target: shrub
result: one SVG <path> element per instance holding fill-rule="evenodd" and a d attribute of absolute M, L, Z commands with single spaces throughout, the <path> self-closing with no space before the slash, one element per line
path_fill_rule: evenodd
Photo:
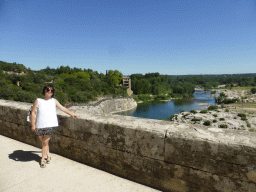
<path fill-rule="evenodd" d="M 64 93 L 60 91 L 56 90 L 55 92 L 55 96 L 58 101 L 63 105 L 64 105 L 68 103 L 68 96 Z"/>
<path fill-rule="evenodd" d="M 233 99 L 225 99 L 222 101 L 225 105 L 226 104 L 232 103 L 239 102 L 239 99 L 237 98 Z"/>
<path fill-rule="evenodd" d="M 6 82 L 7 81 L 1 80 L 0 83 L 0 87 L 4 87 L 8 85 Z"/>
<path fill-rule="evenodd" d="M 240 113 L 238 113 L 238 116 L 241 117 L 246 117 L 246 114 Z"/>
<path fill-rule="evenodd" d="M 156 100 L 168 100 L 170 98 L 168 96 L 162 95 L 158 95 L 153 99 Z"/>
<path fill-rule="evenodd" d="M 223 121 L 225 120 L 225 118 L 221 118 L 218 120 Z"/>
<path fill-rule="evenodd" d="M 37 97 L 35 94 L 23 91 L 18 91 L 17 93 L 18 101 L 24 102 L 33 103 Z"/>
<path fill-rule="evenodd" d="M 216 94 L 216 91 L 211 91 L 211 94 Z"/>
<path fill-rule="evenodd" d="M 139 102 L 139 100 L 137 96 L 136 95 L 132 95 L 132 98 L 137 102 Z"/>
<path fill-rule="evenodd" d="M 216 123 L 218 121 L 215 119 L 214 118 L 213 123 Z"/>
<path fill-rule="evenodd" d="M 251 91 L 252 94 L 255 94 L 256 92 L 256 88 L 252 88 Z"/>
<path fill-rule="evenodd" d="M 251 127 L 251 124 L 247 121 L 246 121 L 248 129 L 249 128 Z"/>
<path fill-rule="evenodd" d="M 220 95 L 222 97 L 226 97 L 225 93 L 221 92 Z"/>
<path fill-rule="evenodd" d="M 204 121 L 203 125 L 209 126 L 210 124 L 211 126 L 211 122 L 209 120 L 205 120 L 207 121 Z"/>
<path fill-rule="evenodd" d="M 174 115 L 173 113 L 172 115 L 171 115 L 169 120 L 172 121 L 173 121 Z"/>
<path fill-rule="evenodd" d="M 227 128 L 227 125 L 223 124 L 219 125 L 220 128 Z"/>
<path fill-rule="evenodd" d="M 252 128 L 253 129 L 249 129 L 250 132 L 256 132 L 256 130 Z"/>
<path fill-rule="evenodd" d="M 194 118 L 190 121 L 201 121 L 203 119 L 198 118 Z"/>
<path fill-rule="evenodd" d="M 149 94 L 141 94 L 137 96 L 139 97 L 138 98 L 143 101 L 147 101 L 152 99 Z"/>
<path fill-rule="evenodd" d="M 214 105 L 212 105 L 208 107 L 208 110 L 213 110 L 218 109 L 218 106 Z"/>
<path fill-rule="evenodd" d="M 201 110 L 200 113 L 208 113 L 208 110 Z"/>
<path fill-rule="evenodd" d="M 194 114 L 198 112 L 194 110 L 193 110 L 189 111 Z"/>
<path fill-rule="evenodd" d="M 246 119 L 247 121 L 246 117 L 241 117 L 241 120 L 245 121 Z"/>
<path fill-rule="evenodd" d="M 215 98 L 216 103 L 218 103 L 218 104 L 222 102 L 222 97 L 221 96 L 217 96 L 219 97 Z"/>
<path fill-rule="evenodd" d="M 225 112 L 229 112 L 229 109 L 225 109 Z"/>
<path fill-rule="evenodd" d="M 244 121 L 248 119 L 246 119 L 246 114 L 240 113 L 237 115 L 242 118 L 240 119 Z"/>
<path fill-rule="evenodd" d="M 215 117 L 219 116 L 217 114 L 213 114 L 214 118 Z"/>

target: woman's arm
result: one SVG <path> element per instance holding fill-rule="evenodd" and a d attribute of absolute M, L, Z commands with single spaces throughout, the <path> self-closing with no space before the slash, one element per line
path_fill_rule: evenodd
<path fill-rule="evenodd" d="M 58 100 L 55 99 L 56 105 L 59 109 L 71 116 L 73 117 L 71 118 L 77 119 L 75 118 L 80 116 L 72 113 L 66 108 L 59 103 Z"/>
<path fill-rule="evenodd" d="M 31 127 L 32 131 L 36 131 L 35 128 L 36 130 L 35 124 L 36 110 L 36 109 L 38 105 L 38 100 L 36 100 L 33 105 L 31 112 L 31 117 L 30 121 L 31 123 Z"/>

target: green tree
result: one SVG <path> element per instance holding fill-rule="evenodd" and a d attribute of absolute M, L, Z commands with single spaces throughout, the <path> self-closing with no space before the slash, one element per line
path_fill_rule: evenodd
<path fill-rule="evenodd" d="M 123 79 L 123 74 L 117 70 L 112 71 L 114 70 L 109 70 L 108 73 L 108 75 L 113 83 L 115 84 L 113 85 L 118 85 Z"/>
<path fill-rule="evenodd" d="M 82 72 L 76 72 L 72 74 L 74 77 L 81 79 L 86 79 L 90 80 L 90 76 L 88 72 L 84 72 L 80 71 Z"/>

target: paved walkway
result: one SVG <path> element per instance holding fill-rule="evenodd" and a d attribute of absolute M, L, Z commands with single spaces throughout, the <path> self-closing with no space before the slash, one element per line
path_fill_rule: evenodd
<path fill-rule="evenodd" d="M 24 192 L 22 191 L 31 192 L 74 192 L 78 191 L 85 192 L 127 192 L 125 191 L 134 192 L 156 192 L 157 190 L 117 176 L 108 173 L 75 161 L 66 158 L 51 152 L 52 161 L 49 165 L 48 163 L 46 168 L 40 168 L 39 164 L 41 157 L 41 149 L 18 141 L 1 135 L 0 136 L 0 192 Z"/>

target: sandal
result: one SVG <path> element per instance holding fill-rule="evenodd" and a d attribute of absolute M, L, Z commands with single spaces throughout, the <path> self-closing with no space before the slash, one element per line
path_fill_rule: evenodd
<path fill-rule="evenodd" d="M 41 168 L 45 168 L 46 167 L 45 162 L 46 161 L 41 161 L 41 165 L 40 166 Z"/>
<path fill-rule="evenodd" d="M 51 158 L 52 157 L 48 157 L 46 161 L 46 164 L 50 164 Z"/>

